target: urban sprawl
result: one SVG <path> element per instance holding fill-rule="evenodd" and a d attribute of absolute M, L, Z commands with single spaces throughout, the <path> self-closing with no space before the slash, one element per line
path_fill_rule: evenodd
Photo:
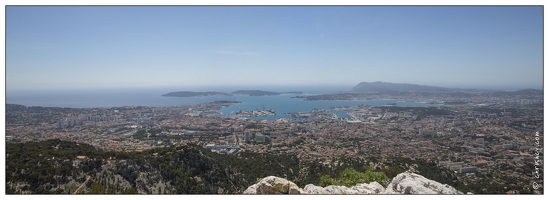
<path fill-rule="evenodd" d="M 245 116 L 222 116 L 219 111 L 223 107 L 232 105 L 239 102 L 215 102 L 186 106 L 152 107 L 132 106 L 109 108 L 63 108 L 29 107 L 10 104 L 6 105 L 6 142 L 21 142 L 59 139 L 91 144 L 97 148 L 115 151 L 142 151 L 153 148 L 175 145 L 196 144 L 220 153 L 237 154 L 242 151 L 277 154 L 292 154 L 303 160 L 316 160 L 326 164 L 340 157 L 368 158 L 374 155 L 383 159 L 396 156 L 435 161 L 439 166 L 464 175 L 474 182 L 476 173 L 498 173 L 492 180 L 500 183 L 502 177 L 529 180 L 535 179 L 534 169 L 536 161 L 542 159 L 543 123 L 543 97 L 503 96 L 499 97 L 478 95 L 473 98 L 447 96 L 436 99 L 414 99 L 426 102 L 435 101 L 439 103 L 453 102 L 446 106 L 435 107 L 359 106 L 333 108 L 347 112 L 351 118 L 340 118 L 326 109 L 294 114 L 297 118 L 280 118 L 276 120 L 254 120 L 245 118 L 246 115 L 253 116 L 254 111 L 241 111 Z M 382 98 L 391 98 L 391 95 L 383 94 Z M 384 167 L 382 161 L 378 167 Z"/>

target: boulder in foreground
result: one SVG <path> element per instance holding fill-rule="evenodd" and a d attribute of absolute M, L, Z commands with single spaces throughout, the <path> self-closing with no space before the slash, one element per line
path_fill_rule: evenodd
<path fill-rule="evenodd" d="M 376 182 L 358 184 L 350 188 L 343 186 L 338 186 L 332 185 L 325 187 L 316 186 L 312 184 L 306 185 L 303 189 L 299 188 L 296 184 L 288 180 L 274 176 L 265 177 L 244 191 L 244 194 L 463 194 L 463 193 L 452 187 L 446 184 L 442 184 L 438 182 L 428 179 L 418 174 L 410 172 L 404 172 L 393 178 L 386 188 Z"/>

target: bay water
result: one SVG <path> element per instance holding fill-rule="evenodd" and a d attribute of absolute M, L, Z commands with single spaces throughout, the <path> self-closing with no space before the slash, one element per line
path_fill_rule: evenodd
<path fill-rule="evenodd" d="M 342 118 L 349 118 L 345 111 L 337 111 L 333 109 L 334 107 L 355 106 L 359 105 L 372 106 L 382 106 L 392 103 L 396 103 L 396 106 L 422 107 L 431 106 L 440 106 L 431 104 L 408 102 L 401 100 L 371 100 L 349 101 L 310 101 L 299 98 L 291 98 L 298 95 L 295 94 L 284 94 L 272 96 L 220 96 L 198 97 L 165 97 L 161 95 L 170 92 L 170 90 L 83 90 L 79 91 L 60 91 L 54 92 L 50 91 L 36 92 L 6 92 L 6 103 L 11 104 L 16 104 L 28 106 L 57 107 L 84 108 L 135 106 L 153 106 L 151 107 L 164 106 L 191 105 L 216 101 L 240 101 L 241 103 L 226 107 L 220 110 L 223 116 L 228 116 L 233 115 L 239 111 L 247 111 L 269 109 L 277 111 L 275 116 L 246 117 L 252 119 L 263 119 L 272 120 L 280 118 L 292 118 L 284 113 L 305 112 L 309 112 L 315 109 L 321 109 L 328 110 Z M 319 93 L 308 93 L 306 94 L 299 94 L 299 96 L 321 94 Z"/>

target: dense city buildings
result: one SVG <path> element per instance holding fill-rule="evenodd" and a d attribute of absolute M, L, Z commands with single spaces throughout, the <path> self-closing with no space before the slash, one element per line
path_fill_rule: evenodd
<path fill-rule="evenodd" d="M 243 152 L 253 152 L 295 156 L 301 160 L 314 160 L 328 164 L 341 157 L 351 157 L 367 160 L 373 157 L 381 157 L 380 161 L 375 163 L 377 168 L 389 167 L 392 158 L 401 157 L 426 160 L 436 162 L 441 169 L 447 169 L 461 175 L 464 181 L 475 182 L 489 174 L 492 182 L 506 182 L 510 184 L 527 183 L 534 178 L 536 160 L 543 160 L 543 148 L 535 141 L 543 141 L 543 96 L 484 95 L 474 95 L 472 99 L 454 95 L 441 95 L 436 99 L 420 99 L 424 101 L 451 102 L 443 106 L 429 107 L 365 106 L 343 107 L 335 109 L 345 111 L 351 118 L 340 118 L 325 110 L 315 110 L 303 113 L 293 113 L 294 118 L 282 118 L 275 120 L 253 120 L 237 116 L 225 117 L 219 114 L 219 109 L 239 102 L 216 102 L 187 106 L 153 107 L 88 108 L 84 109 L 31 107 L 8 104 L 6 115 L 6 142 L 40 141 L 55 138 L 91 144 L 97 148 L 115 151 L 143 151 L 148 149 L 175 145 L 196 144 L 215 152 L 234 155 Z M 409 170 L 422 171 L 411 166 Z M 396 98 L 387 94 L 382 95 L 388 98 Z M 437 96 L 431 93 L 423 96 Z"/>

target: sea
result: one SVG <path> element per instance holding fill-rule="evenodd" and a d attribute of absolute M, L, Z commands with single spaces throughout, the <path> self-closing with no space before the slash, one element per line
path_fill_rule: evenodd
<path fill-rule="evenodd" d="M 358 100 L 356 101 L 310 101 L 299 98 L 291 98 L 298 95 L 295 94 L 284 94 L 272 96 L 246 96 L 242 95 L 230 96 L 186 97 L 165 97 L 161 95 L 178 90 L 138 90 L 135 89 L 131 90 L 82 90 L 60 91 L 6 92 L 6 104 L 16 104 L 28 106 L 56 107 L 79 108 L 103 108 L 129 106 L 149 106 L 154 107 L 167 106 L 190 105 L 198 104 L 216 101 L 239 101 L 241 103 L 222 108 L 220 111 L 223 116 L 230 116 L 239 111 L 250 111 L 255 110 L 270 109 L 276 111 L 276 116 L 269 116 L 247 117 L 246 118 L 261 120 L 273 120 L 281 118 L 293 118 L 289 115 L 284 115 L 285 113 L 308 112 L 317 109 L 329 110 L 340 118 L 351 118 L 345 111 L 333 109 L 338 107 L 355 106 L 361 105 L 368 106 L 386 106 L 397 103 L 393 106 L 421 107 L 434 106 L 443 106 L 439 104 L 431 104 L 416 102 L 408 102 L 403 99 Z M 298 96 L 316 95 L 335 91 L 300 91 L 305 93 Z M 287 91 L 276 91 L 279 92 L 289 92 Z"/>

